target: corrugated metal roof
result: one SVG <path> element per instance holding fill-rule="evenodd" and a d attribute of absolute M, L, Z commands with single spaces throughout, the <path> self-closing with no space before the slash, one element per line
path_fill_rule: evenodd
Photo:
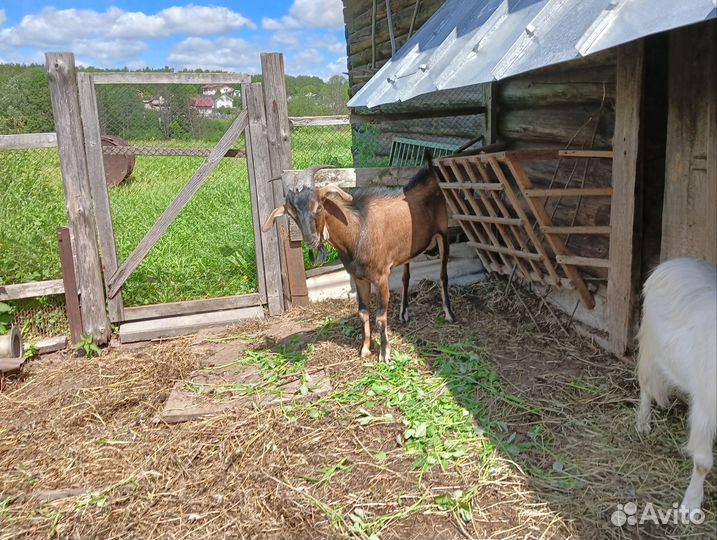
<path fill-rule="evenodd" d="M 648 35 L 717 17 L 717 0 L 448 0 L 419 30 L 359 91 L 347 104 L 352 107 L 370 107 L 407 100 L 422 94 L 497 80 L 545 66 L 585 56 Z"/>

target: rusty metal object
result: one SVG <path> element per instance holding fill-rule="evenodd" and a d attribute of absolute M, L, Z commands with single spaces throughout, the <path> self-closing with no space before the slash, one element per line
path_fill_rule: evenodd
<path fill-rule="evenodd" d="M 115 186 L 120 184 L 131 175 L 135 164 L 135 155 L 109 155 L 105 154 L 103 157 L 106 181 L 108 186 Z M 129 143 L 118 137 L 110 135 L 102 135 L 101 140 L 103 146 L 126 147 Z"/>

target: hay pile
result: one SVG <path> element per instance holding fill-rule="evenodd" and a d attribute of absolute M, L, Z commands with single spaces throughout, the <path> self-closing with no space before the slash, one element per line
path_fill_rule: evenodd
<path fill-rule="evenodd" d="M 76 537 L 225 538 L 378 537 L 382 538 L 587 537 L 708 536 L 715 527 L 715 492 L 713 480 L 707 486 L 707 521 L 699 527 L 614 527 L 609 520 L 618 503 L 651 501 L 668 507 L 681 496 L 691 468 L 677 448 L 685 441 L 684 408 L 657 416 L 649 440 L 642 442 L 633 430 L 634 401 L 637 395 L 631 367 L 606 355 L 574 333 L 567 337 L 549 314 L 527 317 L 524 303 L 538 302 L 526 294 L 504 294 L 504 281 L 491 281 L 453 292 L 459 325 L 442 324 L 438 289 L 424 284 L 411 296 L 411 321 L 406 327 L 392 326 L 396 363 L 388 367 L 358 358 L 358 323 L 353 302 L 331 301 L 275 319 L 248 323 L 202 345 L 192 345 L 192 339 L 180 339 L 139 349 L 118 348 L 90 360 L 67 355 L 30 364 L 19 379 L 4 380 L 0 398 L 0 538 Z M 336 391 L 311 405 L 242 411 L 169 427 L 157 420 L 171 388 L 199 367 L 212 342 L 239 340 L 275 359 L 263 338 L 276 324 L 315 326 L 292 345 L 304 351 L 312 368 L 325 367 Z M 408 455 L 407 428 L 421 407 L 436 413 L 424 423 L 443 439 L 464 438 L 468 452 L 431 467 L 415 466 L 418 454 Z M 470 411 L 479 430 L 471 437 L 448 425 L 449 412 L 462 409 Z M 430 383 L 436 391 L 411 404 L 405 401 L 416 393 L 405 380 Z M 390 320 L 398 320 L 394 302 Z M 481 361 L 481 372 L 468 363 Z"/>

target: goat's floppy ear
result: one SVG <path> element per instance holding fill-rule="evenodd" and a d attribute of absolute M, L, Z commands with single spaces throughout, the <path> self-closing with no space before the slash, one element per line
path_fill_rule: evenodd
<path fill-rule="evenodd" d="M 340 196 L 343 200 L 348 201 L 353 201 L 353 196 L 346 192 L 339 187 L 334 185 L 330 185 L 318 189 L 319 198 L 322 199 L 331 193 L 335 193 Z"/>
<path fill-rule="evenodd" d="M 285 206 L 281 206 L 276 208 L 272 212 L 262 227 L 262 232 L 266 232 L 272 227 L 274 222 L 276 218 L 285 215 Z"/>

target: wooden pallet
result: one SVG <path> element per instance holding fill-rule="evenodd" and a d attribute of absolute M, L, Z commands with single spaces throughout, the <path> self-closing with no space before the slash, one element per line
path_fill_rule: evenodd
<path fill-rule="evenodd" d="M 459 223 L 469 239 L 468 244 L 475 248 L 486 269 L 506 275 L 516 273 L 525 280 L 553 286 L 574 288 L 585 306 L 592 309 L 596 303 L 579 269 L 585 266 L 608 268 L 608 260 L 578 256 L 568 251 L 564 237 L 573 234 L 591 234 L 610 235 L 610 226 L 558 226 L 553 223 L 544 203 L 550 198 L 587 197 L 611 197 L 613 189 L 604 187 L 569 187 L 558 189 L 536 189 L 523 167 L 522 160 L 556 160 L 562 158 L 611 159 L 612 153 L 608 151 L 546 150 L 502 152 L 443 158 L 436 161 L 442 176 L 440 185 L 446 198 L 450 216 Z"/>

